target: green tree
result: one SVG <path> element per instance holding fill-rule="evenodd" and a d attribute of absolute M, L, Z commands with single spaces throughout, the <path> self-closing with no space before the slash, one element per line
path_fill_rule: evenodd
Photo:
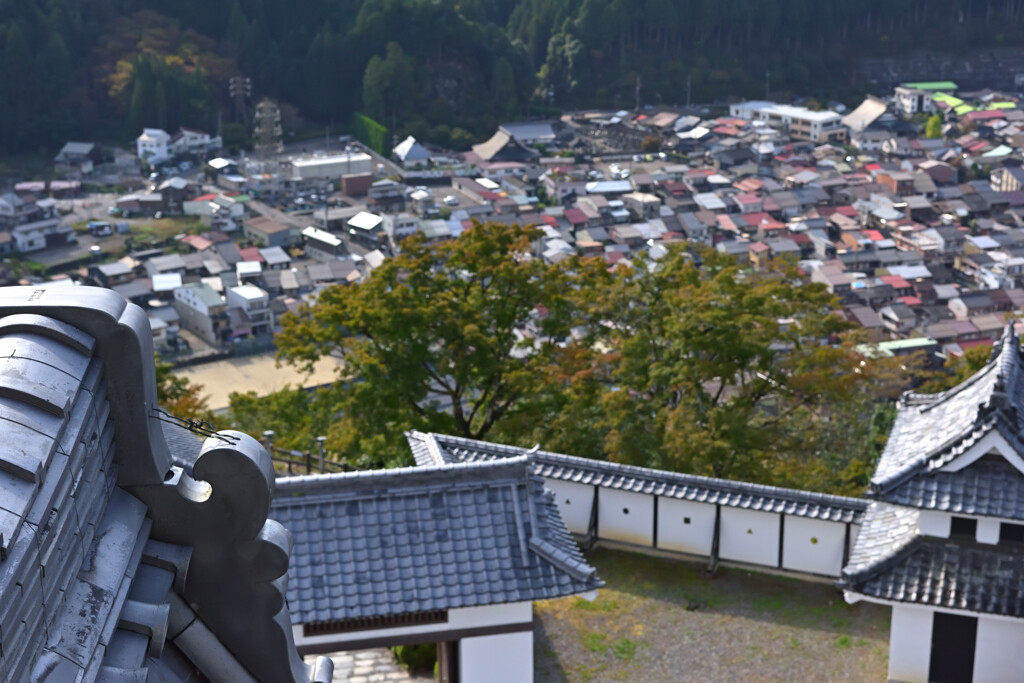
<path fill-rule="evenodd" d="M 941 115 L 937 114 L 933 114 L 927 121 L 925 128 L 925 134 L 928 139 L 936 139 L 942 137 L 942 129 L 943 121 Z"/>
<path fill-rule="evenodd" d="M 920 391 L 924 393 L 938 393 L 955 387 L 983 368 L 990 360 L 993 347 L 986 345 L 965 348 L 962 355 L 949 355 L 944 364 L 942 372 L 935 373 L 934 377 L 920 387 Z"/>
<path fill-rule="evenodd" d="M 905 378 L 887 359 L 869 363 L 848 338 L 852 326 L 835 313 L 836 301 L 820 285 L 801 283 L 797 273 L 783 263 L 764 275 L 742 270 L 731 257 L 709 250 L 699 253 L 699 265 L 691 254 L 675 248 L 657 264 L 639 260 L 634 268 L 618 268 L 609 285 L 583 294 L 593 312 L 592 345 L 606 349 L 596 383 L 605 385 L 595 400 L 593 372 L 584 377 L 582 409 L 597 416 L 590 425 L 604 432 L 604 452 L 616 461 L 729 478 L 837 490 L 863 481 L 864 465 L 877 455 L 870 449 L 833 449 L 827 435 L 848 423 L 869 424 L 876 397 L 888 399 Z M 568 408 L 580 411 L 570 400 Z"/>
<path fill-rule="evenodd" d="M 278 337 L 279 358 L 307 367 L 328 352 L 343 355 L 345 389 L 339 392 L 340 417 L 332 427 L 332 441 L 338 451 L 355 462 L 365 455 L 371 463 L 405 463 L 410 458 L 401 433 L 410 427 L 484 439 L 508 416 L 530 410 L 538 378 L 544 376 L 558 357 L 575 321 L 568 294 L 576 277 L 569 268 L 550 266 L 531 256 L 539 231 L 500 224 L 476 225 L 454 240 L 431 246 L 417 236 L 405 241 L 400 255 L 387 261 L 361 284 L 322 291 L 315 305 L 283 319 L 283 331 Z"/>
<path fill-rule="evenodd" d="M 303 451 L 316 449 L 316 437 L 328 435 L 335 410 L 337 391 L 330 387 L 308 391 L 300 387 L 287 386 L 263 397 L 252 391 L 244 393 L 232 392 L 229 396 L 229 410 L 223 421 L 232 428 L 249 434 L 260 439 L 265 430 L 275 431 L 274 445 L 282 449 Z"/>

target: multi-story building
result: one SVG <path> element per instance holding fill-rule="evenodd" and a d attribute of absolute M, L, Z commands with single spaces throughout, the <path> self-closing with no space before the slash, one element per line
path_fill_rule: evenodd
<path fill-rule="evenodd" d="M 47 247 L 64 245 L 74 241 L 74 228 L 70 225 L 61 225 L 57 210 L 57 203 L 55 199 L 47 198 L 36 201 L 21 198 L 14 194 L 9 193 L 0 196 L 0 228 L 10 234 L 11 239 L 9 243 L 13 250 L 21 252 L 36 251 Z"/>
<path fill-rule="evenodd" d="M 235 316 L 237 320 L 232 321 L 235 326 L 235 336 L 241 336 L 242 329 L 238 327 L 238 323 L 248 324 L 248 334 L 257 335 L 264 335 L 273 333 L 273 316 L 270 308 L 268 292 L 254 285 L 240 285 L 227 289 L 227 302 L 229 311 L 236 311 Z"/>
<path fill-rule="evenodd" d="M 831 111 L 816 111 L 803 107 L 781 104 L 765 101 L 749 101 L 736 104 L 730 106 L 730 115 L 741 119 L 763 121 L 771 125 L 788 129 L 790 136 L 798 140 L 807 140 L 819 143 L 844 143 L 847 138 L 847 129 L 838 113 Z"/>
<path fill-rule="evenodd" d="M 191 283 L 175 289 L 173 306 L 179 315 L 181 327 L 191 332 L 206 342 L 214 346 L 219 346 L 230 340 L 231 332 L 228 316 L 228 302 L 210 286 L 204 283 Z"/>
<path fill-rule="evenodd" d="M 416 233 L 419 225 L 419 218 L 413 214 L 406 212 L 394 214 L 383 214 L 383 229 L 393 244 L 396 244 L 406 238 Z"/>

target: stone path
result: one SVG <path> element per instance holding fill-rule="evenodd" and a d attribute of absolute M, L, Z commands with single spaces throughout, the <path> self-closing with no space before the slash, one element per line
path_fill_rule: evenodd
<path fill-rule="evenodd" d="M 434 680 L 433 677 L 412 676 L 396 662 L 391 652 L 386 647 L 368 650 L 332 653 L 328 655 L 334 663 L 334 683 L 420 683 Z M 306 663 L 313 663 L 315 656 L 307 656 Z"/>

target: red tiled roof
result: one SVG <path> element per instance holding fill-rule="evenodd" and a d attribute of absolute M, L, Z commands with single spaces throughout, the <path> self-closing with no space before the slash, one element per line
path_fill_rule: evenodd
<path fill-rule="evenodd" d="M 903 301 L 906 305 L 911 306 L 918 306 L 922 305 L 922 301 L 919 297 L 915 296 L 904 296 L 899 298 L 899 300 Z"/>
<path fill-rule="evenodd" d="M 864 231 L 863 229 L 862 234 L 870 240 L 873 241 L 880 241 L 886 238 L 877 230 L 869 229 Z"/>
<path fill-rule="evenodd" d="M 585 214 L 581 210 L 573 208 L 565 209 L 565 218 L 573 225 L 581 225 L 586 224 L 588 220 Z"/>
<path fill-rule="evenodd" d="M 716 219 L 721 229 L 732 232 L 738 232 L 737 227 L 731 217 L 727 214 L 717 214 Z"/>
<path fill-rule="evenodd" d="M 214 243 L 210 240 L 198 235 L 189 235 L 181 240 L 181 242 L 190 246 L 197 251 L 203 251 L 212 247 Z"/>
<path fill-rule="evenodd" d="M 896 289 L 904 289 L 912 287 L 902 276 L 896 275 L 885 275 L 880 278 L 884 283 L 889 285 Z"/>
<path fill-rule="evenodd" d="M 249 248 L 240 249 L 239 251 L 244 261 L 256 261 L 262 263 L 266 262 L 260 254 L 258 247 L 247 247 Z"/>
<path fill-rule="evenodd" d="M 1005 112 L 1002 110 L 984 110 L 982 111 L 975 111 L 967 113 L 964 118 L 969 121 L 1000 119 L 1005 119 Z"/>
<path fill-rule="evenodd" d="M 217 198 L 217 194 L 211 193 L 195 197 L 192 201 L 211 201 Z"/>
<path fill-rule="evenodd" d="M 749 245 L 748 251 L 755 253 L 763 253 L 769 251 L 769 246 L 761 242 L 754 242 Z"/>

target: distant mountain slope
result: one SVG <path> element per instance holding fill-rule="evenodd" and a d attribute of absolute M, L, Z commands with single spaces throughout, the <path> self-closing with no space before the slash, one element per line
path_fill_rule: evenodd
<path fill-rule="evenodd" d="M 396 131 L 463 146 L 502 119 L 537 111 L 536 106 L 632 106 L 639 83 L 641 101 L 652 103 L 763 95 L 766 89 L 819 96 L 857 96 L 869 77 L 879 81 L 913 69 L 913 62 L 884 62 L 927 48 L 932 56 L 918 70 L 944 70 L 971 49 L 1024 45 L 1024 0 L 853 0 L 844 3 L 815 0 L 327 0 L 231 0 L 52 0 L 42 3 L 0 1 L 0 153 L 56 147 L 69 138 L 129 140 L 141 125 L 208 127 L 243 120 L 227 90 L 231 75 L 250 77 L 255 97 L 268 95 L 294 106 L 306 119 L 323 124 L 347 122 L 353 111 L 363 111 Z M 993 56 L 982 69 L 998 76 L 1016 67 Z M 867 71 L 858 66 L 871 57 Z"/>

